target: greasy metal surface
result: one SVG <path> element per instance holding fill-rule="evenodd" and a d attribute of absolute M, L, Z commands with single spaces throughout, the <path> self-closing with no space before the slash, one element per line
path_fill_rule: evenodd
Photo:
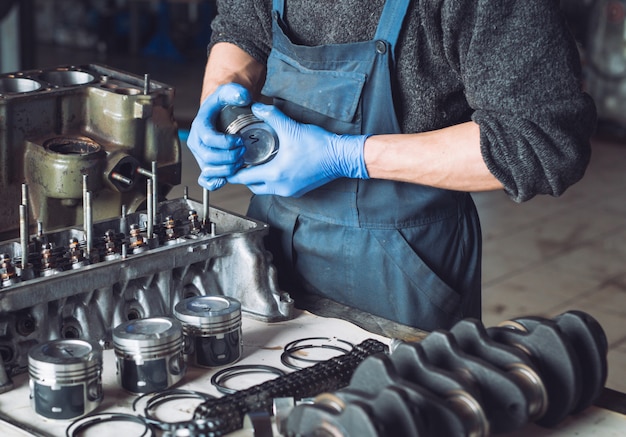
<path fill-rule="evenodd" d="M 173 115 L 174 88 L 149 79 L 95 64 L 76 66 L 64 66 L 4 74 L 0 75 L 0 189 L 2 196 L 0 207 L 0 238 L 7 239 L 17 236 L 19 221 L 20 187 L 23 182 L 29 185 L 30 223 L 42 222 L 45 229 L 54 229 L 82 223 L 82 176 L 88 175 L 89 189 L 97 200 L 94 204 L 93 219 L 98 220 L 118 216 L 123 204 L 130 213 L 142 207 L 145 200 L 144 176 L 139 173 L 139 169 L 151 171 L 151 162 L 158 162 L 158 192 L 164 197 L 173 186 L 179 184 L 181 171 L 180 144 Z"/>
<path fill-rule="evenodd" d="M 538 317 L 522 317 L 511 321 L 520 328 L 508 323 L 488 328 L 478 320 L 464 319 L 448 330 L 434 330 L 418 343 L 400 343 L 390 355 L 380 354 L 369 356 L 356 367 L 348 385 L 336 391 L 317 396 L 312 403 L 302 403 L 292 408 L 283 423 L 284 435 L 294 436 L 307 435 L 411 436 L 434 435 L 478 437 L 520 431 L 531 422 L 548 427 L 558 426 L 569 416 L 577 416 L 588 408 L 599 397 L 606 382 L 606 338 L 602 327 L 586 312 L 572 310 L 550 319 Z M 512 377 L 512 371 L 526 366 L 527 372 Z M 595 372 L 602 373 L 602 378 L 588 377 Z M 523 390 L 532 384 L 540 390 Z M 203 405 L 208 401 L 196 409 L 196 418 Z M 224 417 L 215 414 L 203 417 Z M 523 432 L 519 435 L 529 435 L 534 433 Z M 577 368 L 573 373 L 567 368 Z"/>
<path fill-rule="evenodd" d="M 42 263 L 33 278 L 0 285 L 0 355 L 9 374 L 19 373 L 26 368 L 28 350 L 33 346 L 47 340 L 59 338 L 79 338 L 97 340 L 105 347 L 111 347 L 112 331 L 115 326 L 132 319 L 170 315 L 178 301 L 196 295 L 226 295 L 239 300 L 243 311 L 257 319 L 271 322 L 292 318 L 293 303 L 288 294 L 279 291 L 270 255 L 263 248 L 262 240 L 269 229 L 266 224 L 211 207 L 209 211 L 212 233 L 191 233 L 188 216 L 190 210 L 201 211 L 204 205 L 185 197 L 162 202 L 158 206 L 159 217 L 169 217 L 162 229 L 154 230 L 161 238 L 145 239 L 147 215 L 144 210 L 129 214 L 124 218 L 103 220 L 93 223 L 94 247 L 92 263 L 73 268 L 68 266 L 68 250 L 60 259 L 66 264 L 63 269 L 44 272 Z M 129 249 L 125 258 L 118 246 L 116 254 L 106 257 L 105 235 L 112 230 L 123 235 L 124 229 L 137 228 L 137 235 L 143 235 L 147 244 L 143 251 L 134 253 Z M 83 242 L 84 230 L 78 227 L 68 227 L 43 235 L 55 251 L 67 247 L 68 242 L 75 238 Z M 17 239 L 0 243 L 0 251 L 21 265 L 21 244 Z M 34 250 L 29 255 L 30 264 L 36 264 L 40 254 Z M 174 228 L 168 225 L 172 219 L 179 224 Z M 30 239 L 32 245 L 41 235 Z"/>
<path fill-rule="evenodd" d="M 240 301 L 242 310 L 252 317 L 271 322 L 292 318 L 293 300 L 277 288 L 275 271 L 261 241 L 268 231 L 265 224 L 210 207 L 207 193 L 201 204 L 186 197 L 160 202 L 173 186 L 180 183 L 181 161 L 177 127 L 173 117 L 174 90 L 168 85 L 92 63 L 82 66 L 58 67 L 0 75 L 0 189 L 3 195 L 0 210 L 0 392 L 12 389 L 10 376 L 26 370 L 30 348 L 52 339 L 85 339 L 99 342 L 105 348 L 112 347 L 112 329 L 128 320 L 172 315 L 175 304 L 187 297 L 201 295 L 227 295 Z"/>

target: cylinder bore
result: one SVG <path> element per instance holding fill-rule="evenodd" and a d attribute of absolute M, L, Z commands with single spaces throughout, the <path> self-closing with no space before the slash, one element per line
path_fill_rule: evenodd
<path fill-rule="evenodd" d="M 38 81 L 30 79 L 24 78 L 4 77 L 6 78 L 0 78 L 0 94 L 14 94 L 31 92 L 36 91 L 42 88 L 42 85 Z"/>
<path fill-rule="evenodd" d="M 92 74 L 78 70 L 53 70 L 42 73 L 41 78 L 52 85 L 57 86 L 67 86 L 82 85 L 92 82 L 96 79 Z"/>
<path fill-rule="evenodd" d="M 138 95 L 142 93 L 142 91 L 140 88 L 131 86 L 127 83 L 122 81 L 111 79 L 107 79 L 109 80 L 104 81 L 101 86 L 106 89 L 122 95 Z"/>
<path fill-rule="evenodd" d="M 79 200 L 83 198 L 83 176 L 87 175 L 89 191 L 96 192 L 102 188 L 107 158 L 106 152 L 103 147 L 88 137 L 80 136 L 59 136 L 46 139 L 37 144 L 28 141 L 25 156 L 25 164 L 27 172 L 32 181 L 40 186 L 45 196 L 58 199 L 75 199 Z"/>
<path fill-rule="evenodd" d="M 43 146 L 52 152 L 67 155 L 86 155 L 96 153 L 101 150 L 101 146 L 97 143 L 87 138 L 65 137 L 55 137 L 45 142 Z"/>

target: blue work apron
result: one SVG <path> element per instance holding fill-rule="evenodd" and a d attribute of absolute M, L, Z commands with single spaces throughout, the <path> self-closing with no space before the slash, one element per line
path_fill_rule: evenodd
<path fill-rule="evenodd" d="M 271 225 L 267 247 L 273 254 L 281 288 L 291 293 L 297 300 L 300 293 L 315 294 L 390 320 L 427 330 L 449 327 L 463 317 L 481 317 L 480 282 L 481 240 L 479 221 L 470 194 L 419 185 L 382 180 L 362 180 L 342 178 L 331 182 L 298 198 L 287 198 L 276 196 L 253 196 L 248 214 Z M 332 132 L 344 134 L 385 134 L 401 132 L 394 108 L 391 75 L 394 65 L 394 51 L 410 0 L 386 1 L 374 39 L 370 41 L 309 47 L 291 43 L 283 18 L 284 0 L 273 0 L 273 46 L 268 60 L 266 81 L 262 93 L 274 99 L 274 104 L 289 116 L 301 122 L 319 125 Z"/>

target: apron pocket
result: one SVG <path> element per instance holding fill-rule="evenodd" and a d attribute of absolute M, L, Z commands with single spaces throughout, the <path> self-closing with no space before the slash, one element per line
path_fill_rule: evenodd
<path fill-rule="evenodd" d="M 411 247 L 397 230 L 382 230 L 337 226 L 300 216 L 298 220 L 299 224 L 294 235 L 295 266 L 306 290 L 384 318 L 427 330 L 449 327 L 459 319 L 461 296 L 437 276 Z"/>
<path fill-rule="evenodd" d="M 362 91 L 366 78 L 366 74 L 355 72 L 347 72 L 331 70 L 314 70 L 306 68 L 294 60 L 277 51 L 273 50 L 268 61 L 266 82 L 262 91 L 262 95 L 286 100 L 328 117 L 348 123 L 353 121 L 357 113 Z M 303 86 L 316 92 L 302 92 Z"/>
<path fill-rule="evenodd" d="M 418 326 L 424 329 L 431 329 L 445 327 L 456 321 L 460 313 L 461 296 L 435 273 L 405 239 L 399 230 L 385 230 L 369 229 L 370 233 L 374 238 L 381 253 L 379 258 L 380 270 L 388 287 L 389 293 L 396 293 L 405 298 L 398 302 L 398 312 L 407 312 L 406 317 L 416 317 L 420 319 Z"/>

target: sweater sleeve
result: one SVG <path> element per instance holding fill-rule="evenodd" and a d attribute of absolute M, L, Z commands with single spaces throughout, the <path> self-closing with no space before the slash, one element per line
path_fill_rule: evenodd
<path fill-rule="evenodd" d="M 579 54 L 555 0 L 479 0 L 476 5 L 472 2 L 450 0 L 443 3 L 442 19 L 443 49 L 449 62 L 458 72 L 464 85 L 466 98 L 473 111 L 472 118 L 480 127 L 482 156 L 492 174 L 502 182 L 508 195 L 515 201 L 522 202 L 538 194 L 560 195 L 570 186 L 582 178 L 591 155 L 590 139 L 595 127 L 596 113 L 592 98 L 582 91 Z"/>
<path fill-rule="evenodd" d="M 217 14 L 211 24 L 212 34 L 208 49 L 218 42 L 228 42 L 236 45 L 262 64 L 266 64 L 267 58 L 271 49 L 272 39 L 271 16 L 271 0 L 217 0 Z"/>

